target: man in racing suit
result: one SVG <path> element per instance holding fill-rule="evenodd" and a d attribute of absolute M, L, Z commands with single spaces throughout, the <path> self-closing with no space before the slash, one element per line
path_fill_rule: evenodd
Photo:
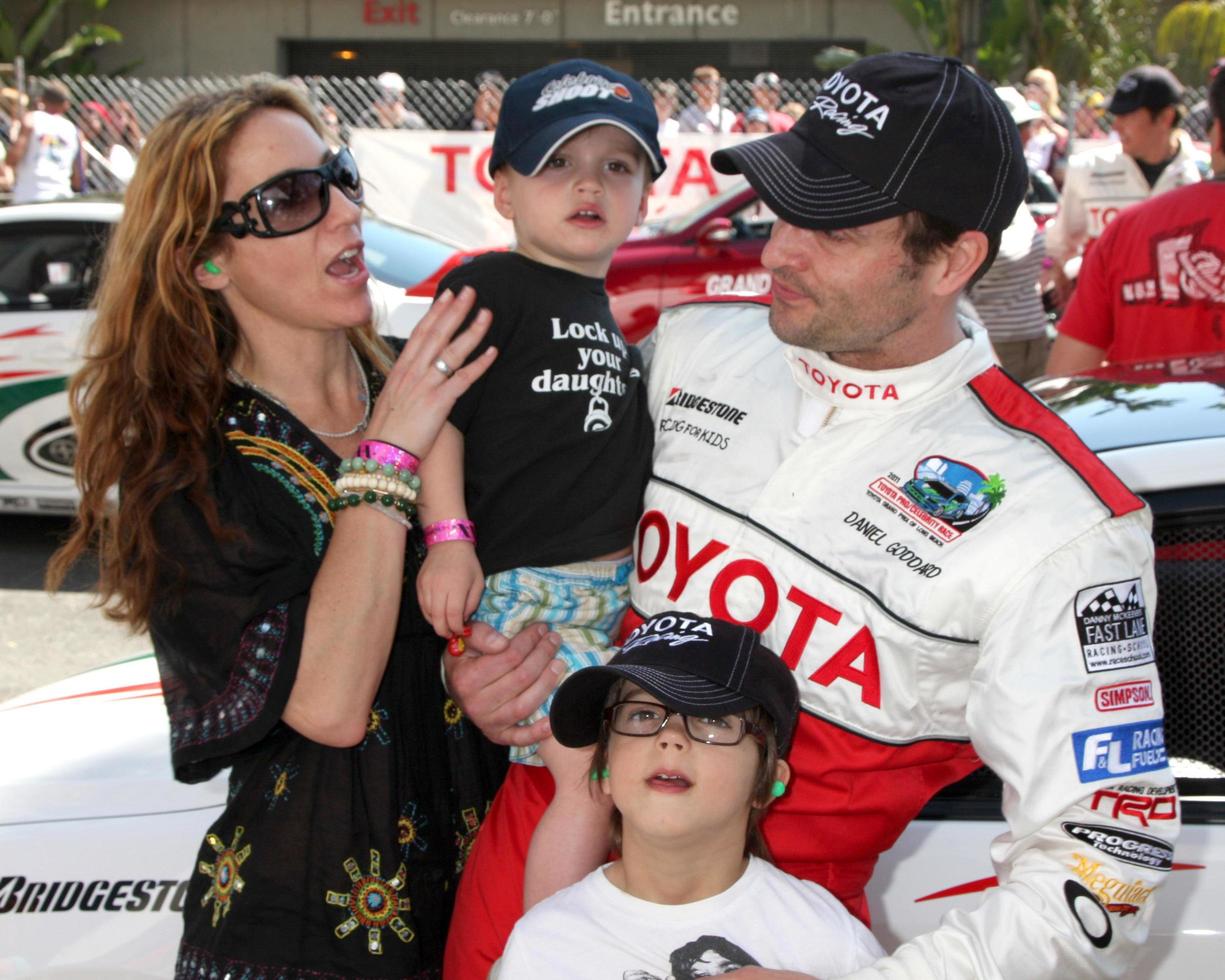
<path fill-rule="evenodd" d="M 1174 75 L 1163 67 L 1148 65 L 1131 70 L 1121 78 L 1109 105 L 1119 142 L 1073 156 L 1069 162 L 1058 213 L 1046 227 L 1047 248 L 1061 282 L 1063 265 L 1090 247 L 1121 209 L 1175 188 L 1200 181 L 1208 174 L 1208 156 L 1198 151 L 1180 127 L 1183 88 Z"/>
<path fill-rule="evenodd" d="M 720 151 L 714 164 L 743 174 L 780 218 L 762 259 L 776 282 L 770 307 L 743 301 L 690 305 L 664 316 L 649 374 L 656 456 L 636 542 L 635 615 L 677 607 L 751 624 L 796 672 L 803 710 L 792 753 L 793 783 L 762 825 L 773 855 L 784 870 L 820 882 L 866 918 L 863 890 L 877 859 L 934 793 L 984 762 L 1002 778 L 1008 831 L 991 848 L 999 883 L 974 912 L 949 914 L 936 931 L 909 941 L 853 979 L 1122 976 L 1149 928 L 1153 892 L 1170 868 L 1177 806 L 1163 745 L 1161 703 L 1150 635 L 1155 592 L 1148 510 L 1056 417 L 994 365 L 985 331 L 955 315 L 956 297 L 982 266 L 1025 193 L 1025 166 L 1015 126 L 990 88 L 951 59 L 885 54 L 863 59 L 833 76 L 793 131 Z M 458 900 L 451 948 L 489 946 L 488 923 L 503 913 L 522 838 L 548 787 L 508 781 L 478 837 Z M 519 659 L 504 667 L 493 655 L 450 665 L 452 689 L 488 733 L 516 717 Z M 465 980 L 482 975 L 479 961 L 456 954 L 447 975 Z M 772 973 L 747 967 L 744 980 Z"/>

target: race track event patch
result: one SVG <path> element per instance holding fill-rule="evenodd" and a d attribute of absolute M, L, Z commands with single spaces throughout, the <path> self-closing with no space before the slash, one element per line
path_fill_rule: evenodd
<path fill-rule="evenodd" d="M 1076 623 L 1087 672 L 1093 673 L 1128 668 L 1153 662 L 1154 653 L 1148 629 L 1140 579 L 1103 584 L 1081 590 L 1077 593 L 1074 605 Z"/>

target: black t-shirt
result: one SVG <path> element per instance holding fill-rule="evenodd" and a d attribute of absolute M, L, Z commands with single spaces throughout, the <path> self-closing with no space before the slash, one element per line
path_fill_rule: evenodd
<path fill-rule="evenodd" d="M 477 552 L 486 575 L 521 566 L 550 566 L 591 559 L 630 545 L 650 467 L 652 431 L 639 352 L 628 347 L 612 317 L 603 281 L 545 265 L 510 251 L 485 254 L 447 274 L 439 288 L 474 287 L 478 305 L 494 313 L 489 334 L 475 354 L 492 344 L 500 351 L 491 369 L 458 401 L 449 419 L 465 436 L 465 492 L 469 515 L 477 526 Z"/>
<path fill-rule="evenodd" d="M 1135 161 L 1150 187 L 1154 186 L 1161 175 L 1177 154 L 1177 152 L 1166 159 L 1155 163 L 1150 163 L 1137 159 Z"/>

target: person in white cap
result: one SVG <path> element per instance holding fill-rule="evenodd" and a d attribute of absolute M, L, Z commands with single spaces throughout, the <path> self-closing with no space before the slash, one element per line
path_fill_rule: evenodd
<path fill-rule="evenodd" d="M 374 113 L 373 124 L 382 128 L 395 129 L 425 129 L 427 125 L 422 115 L 408 107 L 405 101 L 407 85 L 403 77 L 394 71 L 385 71 L 376 78 L 379 89 L 379 95 L 373 107 Z"/>

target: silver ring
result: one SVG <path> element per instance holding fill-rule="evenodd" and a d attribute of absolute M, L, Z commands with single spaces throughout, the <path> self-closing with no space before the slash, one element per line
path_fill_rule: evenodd
<path fill-rule="evenodd" d="M 443 374 L 447 378 L 451 378 L 455 371 L 449 366 L 445 360 L 440 357 L 434 363 L 434 367 Z"/>

